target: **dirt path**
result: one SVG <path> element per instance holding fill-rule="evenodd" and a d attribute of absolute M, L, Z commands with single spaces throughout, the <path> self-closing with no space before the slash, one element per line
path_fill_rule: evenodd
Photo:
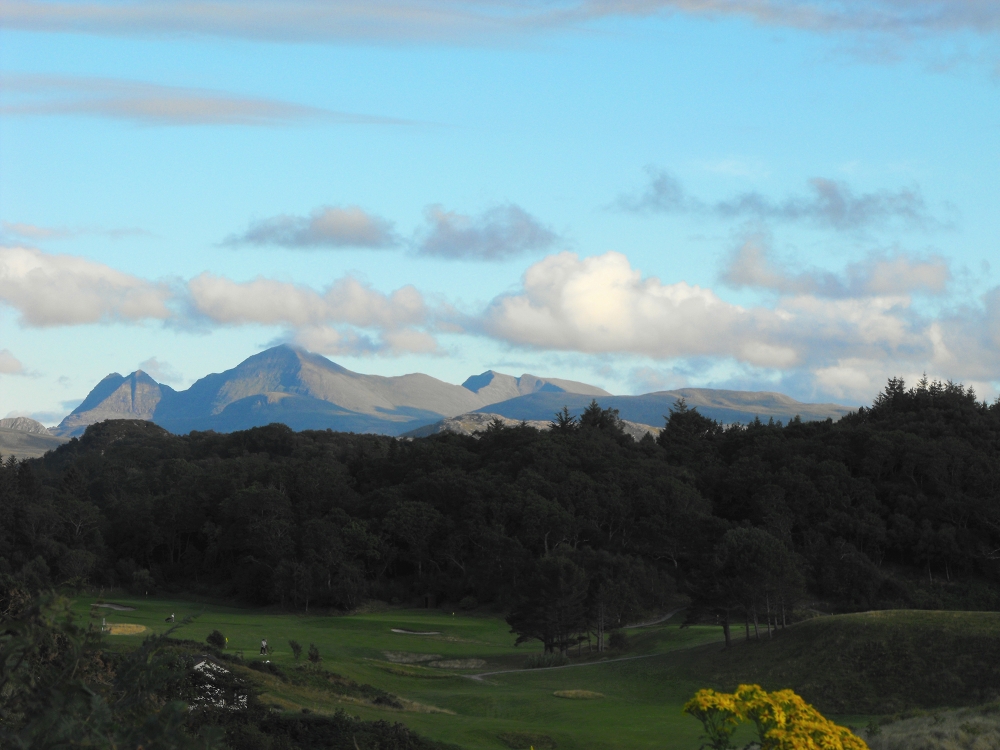
<path fill-rule="evenodd" d="M 638 624 L 624 626 L 623 629 L 630 629 L 643 628 L 662 623 L 668 620 L 679 612 L 680 612 L 685 608 L 681 607 L 673 610 L 656 620 Z"/>

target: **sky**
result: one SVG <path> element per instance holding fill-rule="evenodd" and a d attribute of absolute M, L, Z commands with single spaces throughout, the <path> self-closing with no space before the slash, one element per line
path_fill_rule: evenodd
<path fill-rule="evenodd" d="M 454 384 L 486 370 L 576 379 L 627 395 L 687 386 L 779 391 L 805 401 L 867 404 L 893 377 L 954 379 L 991 401 L 1000 393 L 1000 4 L 992 0 L 463 0 L 0 1 L 0 416 L 24 415 L 57 424 L 105 374 L 140 369 L 178 390 L 280 342 L 303 346 L 357 372 L 392 375 L 421 371 Z"/>

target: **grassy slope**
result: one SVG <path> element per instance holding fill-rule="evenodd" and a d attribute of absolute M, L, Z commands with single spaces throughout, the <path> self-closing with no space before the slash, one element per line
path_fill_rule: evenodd
<path fill-rule="evenodd" d="M 897 610 L 825 617 L 800 623 L 778 634 L 772 641 L 738 643 L 730 653 L 692 651 L 679 657 L 688 680 L 700 674 L 706 683 L 728 690 L 740 682 L 755 682 L 768 689 L 791 687 L 823 711 L 832 714 L 890 714 L 909 708 L 971 705 L 997 699 L 1000 693 L 1000 613 Z"/>
<path fill-rule="evenodd" d="M 406 712 L 373 706 L 348 697 L 339 699 L 322 690 L 290 685 L 270 676 L 251 672 L 273 704 L 296 712 L 304 707 L 321 713 L 343 708 L 363 718 L 402 721 L 425 736 L 471 748 L 503 748 L 499 734 L 512 731 L 549 735 L 561 750 L 627 748 L 698 748 L 699 724 L 679 712 L 682 705 L 698 688 L 708 686 L 729 690 L 741 682 L 758 682 L 768 689 L 793 688 L 833 718 L 862 727 L 868 715 L 890 713 L 912 706 L 964 705 L 991 699 L 1000 681 L 1000 613 L 888 612 L 828 617 L 802 623 L 780 633 L 773 641 L 738 645 L 728 653 L 719 649 L 719 628 L 678 629 L 676 621 L 630 633 L 629 656 L 649 657 L 551 670 L 526 670 L 473 681 L 463 674 L 520 668 L 530 649 L 514 647 L 507 626 L 497 618 L 445 613 L 435 610 L 399 610 L 339 617 L 294 615 L 179 601 L 118 599 L 137 608 L 134 612 L 101 611 L 110 623 L 139 623 L 159 632 L 168 627 L 162 619 L 173 610 L 179 618 L 198 613 L 197 621 L 180 629 L 177 636 L 200 641 L 216 627 L 230 638 L 229 649 L 257 659 L 260 638 L 266 636 L 273 651 L 270 659 L 287 669 L 295 665 L 286 640 L 318 644 L 325 668 L 408 700 Z M 486 660 L 488 666 L 473 670 L 445 670 L 387 662 L 384 650 Z M 605 694 L 597 700 L 567 700 L 553 696 L 556 690 L 588 690 Z M 424 636 L 392 633 L 391 628 L 441 631 L 441 635 Z M 80 599 L 76 609 L 85 614 L 91 599 Z M 136 637 L 120 636 L 110 640 L 124 644 Z"/>

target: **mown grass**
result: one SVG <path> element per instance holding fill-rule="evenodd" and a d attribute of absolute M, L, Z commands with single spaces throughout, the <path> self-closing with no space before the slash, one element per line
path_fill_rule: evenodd
<path fill-rule="evenodd" d="M 698 748 L 701 726 L 680 709 L 699 687 L 732 690 L 738 683 L 755 682 L 768 689 L 792 688 L 838 722 L 863 728 L 871 717 L 915 707 L 958 706 L 991 700 L 1000 689 L 1000 613 L 887 612 L 819 618 L 786 629 L 770 641 L 743 643 L 723 652 L 719 627 L 679 628 L 679 619 L 630 633 L 628 651 L 574 655 L 568 668 L 525 669 L 527 658 L 541 649 L 512 646 L 514 639 L 501 618 L 427 610 L 391 610 L 346 616 L 305 615 L 158 599 L 115 599 L 137 607 L 134 612 L 100 611 L 109 623 L 135 623 L 160 633 L 169 626 L 162 619 L 174 611 L 178 619 L 195 614 L 198 619 L 179 628 L 175 636 L 201 642 L 216 627 L 229 638 L 229 652 L 253 661 L 265 636 L 273 652 L 267 657 L 290 676 L 300 674 L 287 641 L 318 645 L 324 670 L 378 690 L 367 693 L 326 677 L 281 680 L 278 676 L 246 670 L 272 705 L 291 712 L 332 713 L 341 707 L 362 718 L 401 721 L 425 736 L 469 748 L 509 748 L 529 737 L 543 737 L 562 750 L 586 749 Z M 403 709 L 373 703 L 380 690 L 398 698 Z M 603 694 L 596 700 L 567 700 L 556 695 L 576 691 Z M 431 662 L 450 665 L 481 659 L 486 665 L 475 669 L 428 666 Z M 136 636 L 109 636 L 113 644 L 137 643 Z M 392 630 L 441 631 L 439 635 L 400 634 Z M 92 600 L 81 598 L 75 606 L 83 614 Z M 478 680 L 469 679 L 476 673 L 492 673 Z"/>

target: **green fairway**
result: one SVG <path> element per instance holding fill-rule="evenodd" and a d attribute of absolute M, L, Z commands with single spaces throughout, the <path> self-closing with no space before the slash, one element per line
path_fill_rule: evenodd
<path fill-rule="evenodd" d="M 395 610 L 346 616 L 298 615 L 166 599 L 118 598 L 113 602 L 135 607 L 135 611 L 98 610 L 107 623 L 141 625 L 149 632 L 161 632 L 170 627 L 163 619 L 174 612 L 178 621 L 195 614 L 195 622 L 180 627 L 174 636 L 202 642 L 216 628 L 229 638 L 228 650 L 257 660 L 261 638 L 266 637 L 271 649 L 269 659 L 288 670 L 296 665 L 287 640 L 296 639 L 306 650 L 312 642 L 320 649 L 324 668 L 403 698 L 406 710 L 378 707 L 346 697 L 337 700 L 324 691 L 288 685 L 269 675 L 249 673 L 261 686 L 265 700 L 286 710 L 328 712 L 343 708 L 362 718 L 400 721 L 426 736 L 470 748 L 504 748 L 531 742 L 539 749 L 552 741 L 560 748 L 697 748 L 700 724 L 681 713 L 681 706 L 701 685 L 684 675 L 674 655 L 693 646 L 717 651 L 721 630 L 707 627 L 680 628 L 678 619 L 629 633 L 630 646 L 627 651 L 577 656 L 569 667 L 545 670 L 521 670 L 527 656 L 540 650 L 538 646 L 513 647 L 514 637 L 500 617 L 448 613 L 437 610 Z M 604 696 L 573 701 L 553 693 L 570 690 L 590 691 Z M 448 668 L 452 664 L 473 658 L 486 663 L 474 669 Z M 115 644 L 138 643 L 141 635 L 107 636 Z M 73 607 L 82 615 L 88 614 L 92 598 L 79 598 Z M 472 680 L 469 675 L 504 670 L 518 670 Z M 399 633 L 392 630 L 437 631 L 433 636 Z M 430 655 L 444 667 L 427 666 Z"/>

